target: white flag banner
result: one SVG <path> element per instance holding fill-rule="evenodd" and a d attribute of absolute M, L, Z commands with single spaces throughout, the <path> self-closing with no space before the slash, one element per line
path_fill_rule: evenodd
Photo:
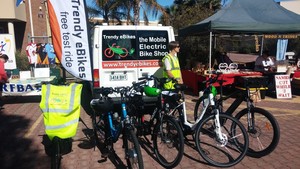
<path fill-rule="evenodd" d="M 0 54 L 6 54 L 9 58 L 9 59 L 5 64 L 5 69 L 16 69 L 15 49 L 15 43 L 13 35 L 9 34 L 0 34 Z"/>
<path fill-rule="evenodd" d="M 84 0 L 48 0 L 47 3 L 48 7 L 50 24 L 52 35 L 52 39 L 54 50 L 63 67 L 71 74 L 76 77 L 83 80 L 92 81 L 92 72 L 90 52 L 90 47 L 88 37 L 87 22 L 86 18 L 85 5 Z"/>

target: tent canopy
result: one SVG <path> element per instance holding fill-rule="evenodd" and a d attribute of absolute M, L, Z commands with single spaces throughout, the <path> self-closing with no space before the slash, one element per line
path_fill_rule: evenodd
<path fill-rule="evenodd" d="M 233 0 L 230 4 L 223 8 L 213 15 L 198 23 L 179 30 L 179 36 L 184 36 L 197 35 L 209 32 L 218 33 L 246 34 L 272 34 L 276 33 L 280 34 L 293 33 L 300 32 L 300 15 L 299 15 L 288 10 L 278 4 L 272 0 Z"/>

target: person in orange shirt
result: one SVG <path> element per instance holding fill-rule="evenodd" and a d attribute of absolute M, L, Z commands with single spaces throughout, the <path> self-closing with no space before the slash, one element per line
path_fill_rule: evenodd
<path fill-rule="evenodd" d="M 9 59 L 7 55 L 5 54 L 1 54 L 0 52 L 0 109 L 2 109 L 3 104 L 1 100 L 2 99 L 2 95 L 3 85 L 4 84 L 8 82 L 8 77 L 5 70 L 4 65 L 8 60 Z"/>

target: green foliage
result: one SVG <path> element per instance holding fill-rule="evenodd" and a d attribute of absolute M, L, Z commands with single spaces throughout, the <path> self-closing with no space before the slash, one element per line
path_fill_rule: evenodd
<path fill-rule="evenodd" d="M 30 68 L 27 56 L 24 52 L 23 54 L 19 49 L 17 52 L 16 50 L 15 56 L 17 68 L 22 71 L 29 70 L 30 70 Z"/>
<path fill-rule="evenodd" d="M 193 3 L 193 1 L 176 1 L 175 5 L 171 6 L 172 7 L 165 9 L 169 15 L 170 20 L 169 22 L 171 26 L 173 26 L 175 34 L 178 34 L 178 30 L 183 28 L 197 23 L 212 15 L 216 11 L 205 6 L 201 3 Z M 181 66 L 186 68 L 190 67 L 189 62 L 193 63 L 197 61 L 204 63 L 208 63 L 209 49 L 209 36 L 203 36 L 181 37 L 177 39 L 180 43 L 181 47 L 179 55 L 180 62 Z M 162 17 L 160 22 L 164 25 L 169 25 L 163 21 L 167 20 Z"/>
<path fill-rule="evenodd" d="M 143 15 L 142 15 L 144 20 L 147 25 L 148 21 L 148 15 L 157 16 L 158 12 L 160 12 L 167 17 L 165 11 L 165 9 L 155 0 L 129 0 L 131 1 L 125 0 L 92 0 L 92 4 L 89 6 L 87 6 L 87 11 L 89 15 L 90 18 L 97 17 L 102 17 L 105 23 L 112 24 L 122 24 L 122 19 L 127 19 L 126 24 L 130 24 L 139 25 L 140 19 L 140 12 L 141 10 Z"/>
<path fill-rule="evenodd" d="M 176 35 L 178 31 L 178 30 L 185 27 L 195 24 L 201 21 L 210 16 L 214 13 L 214 11 L 203 7 L 199 4 L 196 4 L 192 6 L 186 5 L 182 4 L 184 5 L 178 5 L 170 6 L 172 7 L 166 9 L 167 13 L 169 14 L 170 24 L 174 29 Z M 167 23 L 163 21 L 168 20 L 163 17 L 160 18 L 160 23 L 162 23 L 164 25 L 170 25 Z"/>

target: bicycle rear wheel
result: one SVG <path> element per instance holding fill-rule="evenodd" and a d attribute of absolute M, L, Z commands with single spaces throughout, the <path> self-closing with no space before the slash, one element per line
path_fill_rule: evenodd
<path fill-rule="evenodd" d="M 247 154 L 247 155 L 255 158 L 259 158 L 267 155 L 271 153 L 277 146 L 279 142 L 280 136 L 280 130 L 279 125 L 277 121 L 273 115 L 269 112 L 265 110 L 260 108 L 255 107 L 250 110 L 251 116 L 252 117 L 250 120 L 251 124 L 248 124 L 248 110 L 244 109 L 238 113 L 235 117 L 246 127 L 248 128 L 247 133 L 248 131 L 249 139 L 249 148 Z"/>
<path fill-rule="evenodd" d="M 140 145 L 138 141 L 137 137 L 132 127 L 127 126 L 127 128 L 125 125 L 125 133 L 123 136 L 123 142 L 125 149 L 125 156 L 127 164 L 129 169 L 142 169 L 144 168 L 142 154 L 140 149 Z"/>
<path fill-rule="evenodd" d="M 103 144 L 104 144 L 105 138 L 105 128 L 104 121 L 102 121 L 100 117 L 95 117 L 93 118 L 92 119 L 93 128 L 94 136 L 94 140 L 97 147 L 100 148 L 102 143 Z"/>
<path fill-rule="evenodd" d="M 195 141 L 196 143 L 197 149 L 201 156 L 209 163 L 215 166 L 222 167 L 230 167 L 238 163 L 245 157 L 248 147 L 249 142 L 247 132 L 243 126 L 238 120 L 231 116 L 224 114 L 220 114 L 219 118 L 221 125 L 221 132 L 222 138 L 218 137 L 216 130 L 216 124 L 215 126 L 216 117 L 215 115 L 211 115 L 207 117 L 200 121 L 196 129 Z"/>
<path fill-rule="evenodd" d="M 184 148 L 184 143 L 183 134 L 181 129 L 177 121 L 172 117 L 168 116 L 164 116 L 161 122 L 157 122 L 154 129 L 153 133 L 153 137 L 154 151 L 158 160 L 163 167 L 168 168 L 173 168 L 178 165 L 181 160 L 183 156 Z"/>

